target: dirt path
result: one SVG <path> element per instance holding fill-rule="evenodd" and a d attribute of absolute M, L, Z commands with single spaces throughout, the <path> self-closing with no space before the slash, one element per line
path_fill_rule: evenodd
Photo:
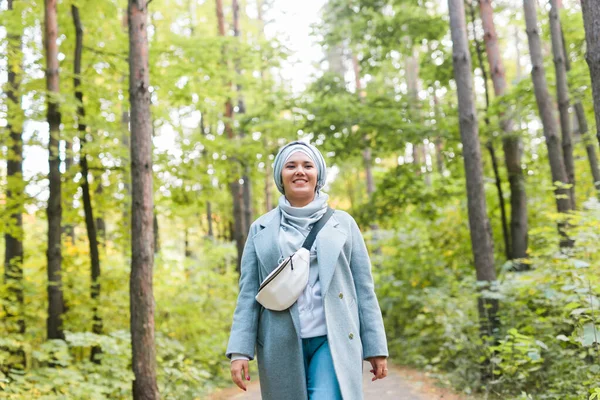
<path fill-rule="evenodd" d="M 387 378 L 379 381 L 371 382 L 370 364 L 365 363 L 363 370 L 364 371 L 363 380 L 364 400 L 436 400 L 440 399 L 449 400 L 466 400 L 467 397 L 454 393 L 447 389 L 436 386 L 435 380 L 426 376 L 424 373 L 410 369 L 390 366 L 390 370 Z M 237 388 L 231 388 L 220 391 L 212 395 L 208 400 L 224 400 L 228 399 L 245 400 L 261 400 L 260 389 L 258 382 L 252 382 L 246 393 Z"/>

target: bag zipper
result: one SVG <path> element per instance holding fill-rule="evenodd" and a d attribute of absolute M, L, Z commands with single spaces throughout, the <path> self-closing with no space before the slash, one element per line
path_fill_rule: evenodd
<path fill-rule="evenodd" d="M 260 292 L 263 288 L 282 272 L 285 267 L 291 262 L 291 267 L 293 271 L 293 264 L 292 259 L 293 255 L 292 255 L 288 257 L 287 261 L 280 266 L 276 272 L 271 275 L 268 279 L 261 284 L 258 291 Z"/>

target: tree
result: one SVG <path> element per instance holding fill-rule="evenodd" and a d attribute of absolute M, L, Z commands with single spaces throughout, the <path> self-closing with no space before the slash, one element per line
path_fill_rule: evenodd
<path fill-rule="evenodd" d="M 508 115 L 501 115 L 501 128 L 503 132 L 502 140 L 506 166 L 508 173 L 511 195 L 510 247 L 510 259 L 522 259 L 527 257 L 528 237 L 527 198 L 521 164 L 522 145 L 520 136 L 513 132 L 513 123 Z M 480 12 L 484 33 L 484 40 L 495 96 L 500 97 L 506 95 L 506 84 L 505 71 L 499 48 L 498 39 L 493 18 L 493 8 L 490 0 L 479 0 Z"/>
<path fill-rule="evenodd" d="M 86 228 L 87 232 L 90 253 L 91 271 L 91 297 L 94 303 L 93 308 L 93 323 L 92 332 L 96 334 L 101 334 L 103 324 L 102 319 L 98 312 L 98 308 L 97 304 L 99 300 L 101 287 L 99 282 L 100 274 L 100 265 L 99 248 L 96 228 L 90 192 L 89 177 L 89 170 L 86 149 L 84 149 L 87 141 L 86 135 L 85 110 L 83 103 L 83 93 L 81 89 L 81 62 L 83 47 L 83 30 L 78 7 L 72 4 L 71 9 L 76 35 L 76 41 L 74 61 L 74 81 L 75 97 L 77 100 L 77 118 L 80 143 L 80 153 L 79 162 L 82 176 L 81 183 Z M 91 353 L 91 358 L 92 362 L 100 363 L 96 356 L 102 352 L 99 346 L 93 346 Z"/>
<path fill-rule="evenodd" d="M 595 113 L 597 138 L 600 145 L 600 24 L 597 23 L 600 21 L 600 4 L 594 0 L 581 0 L 581 4 L 586 40 L 587 50 L 586 59 L 590 72 L 592 84 L 593 100 Z"/>
<path fill-rule="evenodd" d="M 46 61 L 47 107 L 47 119 L 49 127 L 49 194 L 47 210 L 48 228 L 47 254 L 48 270 L 48 306 L 47 335 L 48 339 L 64 339 L 64 334 L 62 328 L 62 315 L 64 311 L 61 271 L 62 256 L 61 249 L 61 223 L 62 217 L 61 194 L 61 178 L 59 154 L 58 150 L 59 146 L 61 117 L 58 100 L 59 88 L 58 37 L 57 6 L 57 0 L 45 0 L 45 39 Z"/>
<path fill-rule="evenodd" d="M 554 118 L 552 101 L 548 91 L 544 65 L 543 66 L 542 46 L 537 24 L 536 4 L 535 0 L 524 0 L 523 3 L 528 41 L 532 66 L 532 77 L 536 101 L 542 124 L 548 153 L 557 209 L 561 213 L 566 213 L 573 209 L 567 188 L 569 183 L 562 154 L 561 141 L 558 136 L 556 122 Z M 559 231 L 562 237 L 561 247 L 568 247 L 572 245 L 564 230 L 564 223 L 559 223 Z"/>
<path fill-rule="evenodd" d="M 244 243 L 253 220 L 252 199 L 252 185 L 250 177 L 250 165 L 244 162 L 243 169 L 244 169 L 242 178 L 243 182 L 242 188 L 243 196 L 243 229 Z M 240 52 L 241 37 L 240 24 L 240 6 L 238 0 L 232 0 L 233 16 L 233 34 L 236 39 L 237 51 L 238 55 Z M 244 98 L 242 92 L 242 86 L 239 81 L 236 85 L 236 89 L 238 96 L 238 104 L 237 111 L 240 116 L 246 113 L 246 108 Z M 235 59 L 235 68 L 237 77 L 240 81 L 242 75 L 239 56 Z M 243 137 L 246 134 L 242 131 L 239 136 Z"/>
<path fill-rule="evenodd" d="M 132 252 L 130 286 L 130 298 L 132 357 L 132 366 L 135 377 L 133 384 L 133 399 L 159 399 L 156 377 L 156 366 L 154 324 L 154 304 L 152 278 L 153 274 L 154 238 L 153 212 L 152 157 L 152 128 L 150 108 L 148 47 L 147 24 L 148 2 L 144 0 L 128 0 L 129 51 L 129 89 L 131 116 L 131 181 L 132 185 L 131 234 Z"/>
<path fill-rule="evenodd" d="M 243 204 L 243 189 L 239 182 L 239 177 L 235 176 L 230 180 L 229 187 L 232 196 L 233 208 L 233 217 L 234 221 L 233 230 L 233 235 L 236 243 L 237 253 L 237 270 L 240 271 L 241 259 L 245 240 L 245 236 Z M 233 120 L 234 112 L 231 98 L 228 94 L 225 104 L 224 122 L 226 135 L 232 142 L 236 139 L 231 125 Z M 222 0 L 216 0 L 216 8 L 219 36 L 226 37 L 225 28 L 225 24 L 223 12 Z M 222 59 L 223 65 L 228 71 L 227 52 L 225 46 L 222 47 Z M 225 91 L 231 91 L 231 82 L 227 82 Z"/>
<path fill-rule="evenodd" d="M 24 234 L 23 229 L 24 197 L 23 164 L 23 143 L 22 130 L 24 114 L 21 104 L 20 85 L 22 76 L 20 72 L 22 63 L 22 45 L 21 28 L 16 29 L 7 27 L 7 54 L 8 80 L 6 88 L 8 116 L 7 120 L 9 137 L 7 153 L 6 211 L 8 212 L 8 228 L 4 236 L 5 242 L 4 267 L 4 281 L 7 290 L 4 304 L 5 310 L 5 321 L 8 333 L 24 334 L 26 327 L 24 316 L 23 269 L 23 259 L 24 253 L 23 242 Z M 22 349 L 15 350 L 11 349 L 12 358 L 9 362 L 10 368 L 24 368 L 26 363 L 25 354 Z M 12 13 L 16 13 L 13 9 L 13 0 L 8 0 L 8 10 Z"/>
<path fill-rule="evenodd" d="M 573 149 L 571 137 L 571 123 L 569 111 L 570 105 L 564 49 L 561 25 L 558 12 L 557 0 L 550 0 L 551 8 L 549 14 L 552 49 L 554 60 L 556 80 L 556 86 L 558 106 L 562 136 L 562 146 L 565 168 L 570 186 L 569 193 L 572 209 L 575 209 L 575 174 L 573 154 Z"/>
<path fill-rule="evenodd" d="M 486 147 L 489 151 L 493 169 L 498 196 L 501 215 L 501 221 L 504 241 L 506 258 L 510 260 L 512 256 L 511 246 L 506 215 L 506 210 L 502 185 L 494 142 L 491 136 L 486 143 Z M 475 23 L 476 19 L 475 14 L 475 5 L 471 2 L 470 10 L 472 21 L 472 28 L 476 49 L 477 56 L 484 83 L 485 101 L 485 110 L 486 114 L 484 118 L 486 127 L 489 129 L 490 125 L 490 119 L 488 114 L 490 102 L 488 86 L 488 75 L 483 60 L 483 52 L 481 48 L 481 44 L 477 36 L 477 31 Z"/>
<path fill-rule="evenodd" d="M 487 213 L 483 177 L 483 172 L 473 89 L 472 66 L 466 30 L 464 3 L 462 0 L 448 0 L 448 5 L 450 16 L 450 27 L 453 47 L 454 78 L 456 82 L 459 108 L 459 121 L 466 179 L 469 222 L 477 280 L 482 283 L 481 287 L 489 287 L 496 279 L 494 264 L 493 245 Z M 498 306 L 498 301 L 479 296 L 478 305 L 482 335 L 493 337 L 494 330 L 497 326 L 496 313 Z"/>

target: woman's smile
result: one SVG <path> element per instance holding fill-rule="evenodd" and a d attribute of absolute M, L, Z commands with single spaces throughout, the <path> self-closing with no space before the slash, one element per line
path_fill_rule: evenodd
<path fill-rule="evenodd" d="M 316 189 L 318 175 L 318 171 L 314 164 L 313 160 L 306 154 L 302 152 L 295 152 L 287 160 L 282 171 L 282 181 L 285 195 L 288 200 L 293 206 L 301 207 L 311 202 L 314 197 Z"/>

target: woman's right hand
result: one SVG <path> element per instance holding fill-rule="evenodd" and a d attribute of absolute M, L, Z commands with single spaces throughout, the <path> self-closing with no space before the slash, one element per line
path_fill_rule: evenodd
<path fill-rule="evenodd" d="M 238 359 L 240 360 L 235 360 L 231 362 L 231 376 L 234 383 L 241 389 L 245 391 L 247 390 L 245 380 L 248 381 L 250 380 L 249 365 L 249 360 Z"/>

